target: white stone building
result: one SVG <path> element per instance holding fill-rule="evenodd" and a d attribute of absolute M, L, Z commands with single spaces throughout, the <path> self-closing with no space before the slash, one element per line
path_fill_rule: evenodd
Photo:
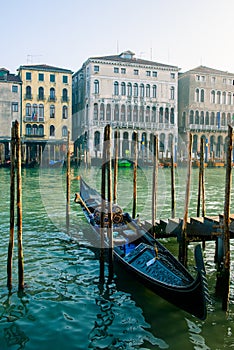
<path fill-rule="evenodd" d="M 228 124 L 232 123 L 234 116 L 234 73 L 231 73 L 203 66 L 199 66 L 179 75 L 178 86 L 179 99 L 178 110 L 178 122 L 180 139 L 185 145 L 187 132 L 191 132 L 193 136 L 193 141 L 192 150 L 194 158 L 199 157 L 201 137 L 205 139 L 205 161 L 218 159 L 219 160 L 225 160 L 226 140 L 228 128 Z M 179 145 L 182 153 L 184 148 Z"/>
<path fill-rule="evenodd" d="M 92 158 L 100 158 L 102 154 L 103 133 L 105 124 L 111 124 L 114 138 L 119 131 L 119 156 L 125 158 L 132 158 L 132 138 L 134 129 L 138 132 L 139 150 L 139 156 L 145 160 L 149 160 L 151 155 L 153 135 L 158 133 L 160 156 L 165 157 L 170 155 L 172 143 L 176 147 L 178 134 L 177 111 L 177 105 L 178 67 L 136 58 L 130 50 L 119 55 L 89 58 L 73 76 L 73 128 L 72 132 L 75 143 L 75 154 L 79 157 L 88 151 Z"/>

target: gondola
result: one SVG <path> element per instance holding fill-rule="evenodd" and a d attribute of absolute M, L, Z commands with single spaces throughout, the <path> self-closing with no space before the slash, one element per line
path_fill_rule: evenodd
<path fill-rule="evenodd" d="M 166 300 L 189 313 L 202 320 L 206 319 L 207 313 L 207 306 L 208 296 L 207 283 L 202 253 L 200 245 L 195 246 L 196 275 L 195 279 L 182 264 L 157 240 L 153 238 L 151 234 L 144 230 L 140 223 L 132 219 L 128 213 L 124 213 L 118 205 L 114 204 L 112 211 L 113 251 L 114 258 L 120 265 L 147 287 Z M 100 242 L 100 220 L 102 204 L 101 196 L 96 190 L 92 188 L 80 177 L 80 193 L 76 194 L 75 201 L 81 205 L 86 218 L 90 224 L 96 237 Z M 107 233 L 108 221 L 108 216 L 106 212 L 104 214 L 104 240 L 105 248 L 109 248 L 109 242 Z"/>

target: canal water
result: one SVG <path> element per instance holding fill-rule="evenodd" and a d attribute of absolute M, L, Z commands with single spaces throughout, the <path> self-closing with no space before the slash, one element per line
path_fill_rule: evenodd
<path fill-rule="evenodd" d="M 17 260 L 17 244 L 15 240 L 13 271 L 13 288 L 10 294 L 7 288 L 7 257 L 9 234 L 9 201 L 10 173 L 9 169 L 0 169 L 0 232 L 1 236 L 0 255 L 0 350 L 13 349 L 41 350 L 54 349 L 58 350 L 101 349 L 146 349 L 201 350 L 234 348 L 234 296 L 233 265 L 231 275 L 230 298 L 230 310 L 226 313 L 221 310 L 221 301 L 216 298 L 214 293 L 215 285 L 214 242 L 207 243 L 204 257 L 212 303 L 208 307 L 208 316 L 205 321 L 201 321 L 168 303 L 122 272 L 108 284 L 107 278 L 104 284 L 99 284 L 99 263 L 89 245 L 90 230 L 83 216 L 79 205 L 73 202 L 74 195 L 79 189 L 78 175 L 82 175 L 88 183 L 100 190 L 100 168 L 94 167 L 90 169 L 72 169 L 70 220 L 70 230 L 66 233 L 66 171 L 62 169 L 22 169 L 23 201 L 23 237 L 25 280 L 25 289 L 23 293 L 18 293 Z M 217 215 L 223 212 L 224 201 L 225 169 L 205 169 L 206 203 L 206 215 Z M 151 211 L 151 188 L 152 168 L 138 169 L 138 190 L 137 211 L 142 219 L 150 219 Z M 159 169 L 157 218 L 170 218 L 170 169 Z M 132 204 L 132 169 L 119 169 L 118 202 L 124 209 L 131 212 Z M 186 168 L 177 168 L 175 174 L 176 196 L 176 216 L 183 217 L 185 197 Z M 198 169 L 193 169 L 192 174 L 189 216 L 196 216 L 196 210 L 198 179 Z M 177 257 L 178 247 L 175 239 L 162 241 Z M 189 248 L 189 264 L 192 274 L 194 264 L 193 255 L 194 243 Z M 232 242 L 232 261 L 234 261 L 234 247 Z"/>

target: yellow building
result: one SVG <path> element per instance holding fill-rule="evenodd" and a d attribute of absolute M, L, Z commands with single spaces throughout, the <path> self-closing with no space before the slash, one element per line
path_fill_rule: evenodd
<path fill-rule="evenodd" d="M 71 129 L 72 111 L 72 72 L 71 70 L 45 65 L 28 65 L 20 66 L 18 70 L 22 83 L 22 109 L 21 132 L 21 136 L 23 144 L 23 158 L 26 164 L 36 160 L 41 164 L 47 164 L 51 161 L 64 159 L 66 152 L 66 146 L 68 133 Z"/>

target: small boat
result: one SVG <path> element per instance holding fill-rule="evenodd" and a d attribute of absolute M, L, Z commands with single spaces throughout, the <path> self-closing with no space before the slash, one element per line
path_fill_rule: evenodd
<path fill-rule="evenodd" d="M 178 307 L 202 320 L 206 319 L 207 311 L 206 304 L 208 300 L 208 293 L 206 276 L 202 253 L 200 244 L 195 247 L 196 272 L 195 279 L 182 264 L 173 256 L 168 249 L 150 235 L 137 221 L 132 219 L 128 213 L 124 213 L 118 205 L 114 204 L 112 212 L 113 248 L 114 259 L 133 276 L 158 295 Z M 75 202 L 79 203 L 83 209 L 84 214 L 91 226 L 96 237 L 100 242 L 100 226 L 101 204 L 102 200 L 100 194 L 90 186 L 80 177 L 80 193 L 76 193 Z M 105 248 L 109 248 L 109 243 L 108 236 L 106 232 L 109 225 L 108 220 L 108 215 L 105 210 L 104 217 L 104 240 Z"/>
<path fill-rule="evenodd" d="M 55 168 L 60 167 L 62 167 L 64 164 L 64 160 L 50 160 L 49 163 L 49 167 Z"/>
<path fill-rule="evenodd" d="M 131 160 L 125 159 L 119 159 L 118 163 L 118 167 L 125 168 L 129 168 L 133 166 L 133 162 L 129 161 Z"/>

